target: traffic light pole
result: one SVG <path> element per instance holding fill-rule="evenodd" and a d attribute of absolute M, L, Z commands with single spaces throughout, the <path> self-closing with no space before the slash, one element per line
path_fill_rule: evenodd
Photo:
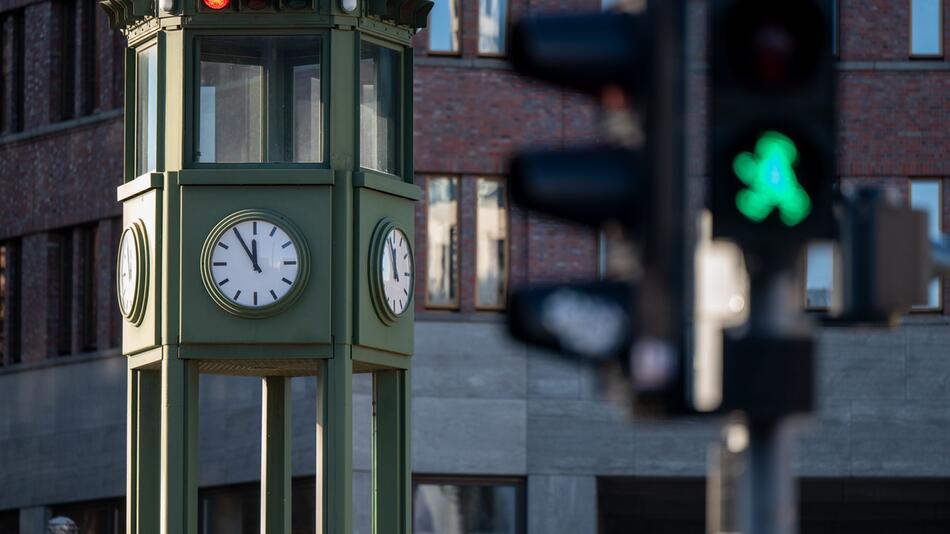
<path fill-rule="evenodd" d="M 743 460 L 745 466 L 738 479 L 739 496 L 734 513 L 742 534 L 793 534 L 797 532 L 796 517 L 796 490 L 792 469 L 792 437 L 790 416 L 811 410 L 812 371 L 811 335 L 796 303 L 796 277 L 793 271 L 800 248 L 790 247 L 785 250 L 746 253 L 750 276 L 751 313 L 745 342 L 726 344 L 733 349 L 726 356 L 737 366 L 747 369 L 736 381 L 726 385 L 727 402 L 743 407 L 748 438 Z M 753 361 L 761 362 L 761 367 L 754 365 Z M 744 393 L 735 393 L 740 387 Z"/>
<path fill-rule="evenodd" d="M 752 420 L 747 423 L 749 442 L 746 452 L 746 466 L 739 484 L 743 498 L 738 499 L 735 517 L 739 519 L 740 532 L 747 534 L 796 534 L 796 489 L 791 471 L 790 436 L 784 431 L 786 422 L 783 418 L 776 420 Z"/>

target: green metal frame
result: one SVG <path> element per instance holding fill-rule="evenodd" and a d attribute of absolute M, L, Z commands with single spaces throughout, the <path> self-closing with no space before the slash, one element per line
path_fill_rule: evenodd
<path fill-rule="evenodd" d="M 262 533 L 290 533 L 290 376 L 315 375 L 318 381 L 317 468 L 318 533 L 324 534 L 352 533 L 352 375 L 363 372 L 373 373 L 373 502 L 373 528 L 376 533 L 408 534 L 411 530 L 410 403 L 410 361 L 413 343 L 413 308 L 387 322 L 376 313 L 370 269 L 374 231 L 383 220 L 402 229 L 414 249 L 414 201 L 422 197 L 412 178 L 412 54 L 409 46 L 414 30 L 367 16 L 365 1 L 353 14 L 342 13 L 336 0 L 316 2 L 314 12 L 199 13 L 196 0 L 177 0 L 176 13 L 150 18 L 143 0 L 101 0 L 114 24 L 123 26 L 130 43 L 125 60 L 127 73 L 136 73 L 136 50 L 158 45 L 158 109 L 156 170 L 141 176 L 134 176 L 137 75 L 126 76 L 125 181 L 118 191 L 127 227 L 139 219 L 147 258 L 141 323 L 123 322 L 123 351 L 128 357 L 128 494 L 127 533 L 197 534 L 197 487 L 198 377 L 201 372 L 262 376 L 263 385 L 261 491 Z M 321 77 L 324 161 L 317 163 L 206 164 L 194 162 L 199 60 L 197 46 L 203 36 L 321 36 Z M 300 267 L 299 294 L 262 314 L 222 307 L 207 286 L 207 244 L 237 217 L 271 218 L 289 231 L 302 253 L 309 250 L 309 268 Z M 359 57 L 363 39 L 400 53 L 399 166 L 395 175 L 359 167 Z"/>

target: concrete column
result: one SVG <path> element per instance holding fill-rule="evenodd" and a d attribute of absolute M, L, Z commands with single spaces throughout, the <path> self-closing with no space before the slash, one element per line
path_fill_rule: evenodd
<path fill-rule="evenodd" d="M 527 494 L 528 534 L 575 533 L 597 533 L 597 482 L 595 476 L 558 476 L 539 475 L 528 477 Z"/>
<path fill-rule="evenodd" d="M 44 533 L 46 530 L 46 523 L 48 519 L 48 511 L 46 507 L 40 506 L 39 507 L 21 508 L 19 516 L 19 534 L 29 534 Z"/>

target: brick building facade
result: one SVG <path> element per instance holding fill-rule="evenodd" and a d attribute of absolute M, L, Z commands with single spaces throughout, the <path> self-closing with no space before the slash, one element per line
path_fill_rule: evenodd
<path fill-rule="evenodd" d="M 630 422 L 600 398 L 597 378 L 587 371 L 507 341 L 502 324 L 504 292 L 517 283 L 596 277 L 601 267 L 597 233 L 508 208 L 504 187 L 505 162 L 511 150 L 535 143 L 564 146 L 596 136 L 596 110 L 586 99 L 516 78 L 504 60 L 504 26 L 521 15 L 544 11 L 601 7 L 591 0 L 441 0 L 430 27 L 416 36 L 414 166 L 425 197 L 417 206 L 417 242 L 416 331 L 413 386 L 413 431 L 417 532 L 439 532 L 433 513 L 464 502 L 482 518 L 464 517 L 466 526 L 488 532 L 701 532 L 706 446 L 717 431 L 708 421 Z M 0 475 L 0 534 L 35 532 L 52 515 L 69 515 L 92 532 L 120 532 L 125 476 L 125 362 L 117 350 L 120 325 L 113 282 L 121 209 L 114 196 L 122 175 L 123 38 L 111 29 L 92 0 L 0 0 Z M 908 317 L 896 332 L 823 329 L 819 359 L 820 410 L 799 454 L 804 532 L 925 532 L 950 530 L 950 409 L 950 322 L 946 315 L 950 284 L 938 285 L 939 297 Z M 839 171 L 843 186 L 870 184 L 897 188 L 908 200 L 937 214 L 941 229 L 950 221 L 950 201 L 945 183 L 950 176 L 950 0 L 840 0 L 835 2 L 840 101 Z M 203 524 L 207 532 L 253 532 L 259 462 L 260 384 L 250 379 L 202 376 L 200 441 Z M 314 383 L 294 379 L 295 522 L 307 533 L 309 477 L 314 473 Z M 354 387 L 356 526 L 364 532 L 369 524 L 360 500 L 369 498 L 369 385 L 361 380 Z M 832 259 L 815 248 L 806 279 L 809 303 L 820 309 L 829 285 Z M 702 177 L 701 142 L 691 148 L 690 172 Z M 691 18 L 702 21 L 703 3 L 696 0 Z M 691 59 L 700 78 L 705 66 L 699 54 Z M 692 91 L 701 111 L 702 89 Z"/>

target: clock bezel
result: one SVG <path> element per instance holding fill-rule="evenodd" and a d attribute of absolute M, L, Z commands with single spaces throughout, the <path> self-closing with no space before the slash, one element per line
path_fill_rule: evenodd
<path fill-rule="evenodd" d="M 415 260 L 414 251 L 408 233 L 389 218 L 384 218 L 378 222 L 370 240 L 368 280 L 369 278 L 371 299 L 378 317 L 387 326 L 393 324 L 407 313 L 413 305 L 415 286 Z M 389 306 L 386 298 L 382 275 L 381 261 L 383 256 L 386 237 L 394 229 L 398 230 L 406 236 L 406 245 L 408 249 L 412 275 L 410 282 L 409 299 L 404 310 L 397 314 Z"/>
<path fill-rule="evenodd" d="M 147 233 L 144 221 L 137 219 L 124 229 L 120 238 L 116 264 L 116 292 L 118 306 L 123 318 L 136 327 L 141 325 L 145 316 L 150 264 L 148 253 Z M 121 256 L 126 238 L 132 240 L 135 253 L 136 274 L 133 300 L 130 309 L 126 310 L 123 305 L 121 292 Z"/>
<path fill-rule="evenodd" d="M 278 212 L 266 209 L 244 209 L 230 214 L 217 223 L 208 234 L 202 247 L 200 262 L 201 278 L 207 292 L 217 305 L 230 314 L 241 318 L 256 319 L 269 317 L 282 313 L 297 301 L 309 281 L 310 273 L 310 250 L 304 235 L 295 223 Z M 233 302 L 220 290 L 214 280 L 212 269 L 212 254 L 218 241 L 228 229 L 235 225 L 248 220 L 262 220 L 280 227 L 292 241 L 297 252 L 298 270 L 297 278 L 288 292 L 275 302 L 261 307 L 246 306 Z"/>

